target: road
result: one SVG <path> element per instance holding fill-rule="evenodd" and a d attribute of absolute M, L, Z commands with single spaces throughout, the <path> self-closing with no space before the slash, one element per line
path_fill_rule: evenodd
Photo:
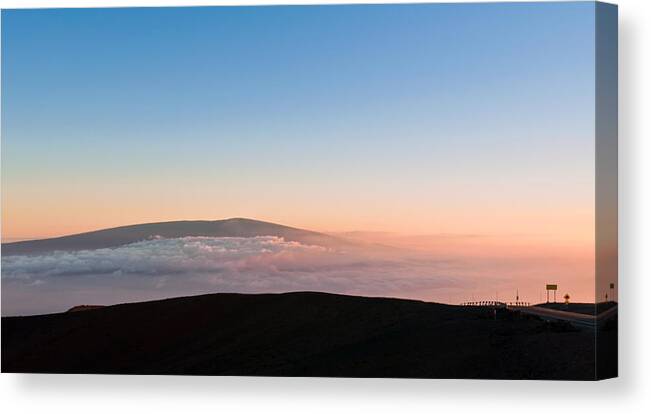
<path fill-rule="evenodd" d="M 569 322 L 578 327 L 585 327 L 594 329 L 613 317 L 617 316 L 617 306 L 614 306 L 596 316 L 592 315 L 545 308 L 533 306 L 527 307 L 510 307 L 508 308 L 518 310 L 524 313 L 538 316 L 545 320 L 560 320 Z"/>

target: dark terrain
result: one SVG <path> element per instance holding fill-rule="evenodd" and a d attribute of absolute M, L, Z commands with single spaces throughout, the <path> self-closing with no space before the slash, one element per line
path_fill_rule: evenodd
<path fill-rule="evenodd" d="M 565 323 L 544 322 L 535 317 L 504 310 L 493 315 L 492 310 L 461 307 L 407 300 L 359 297 L 307 292 L 296 293 L 251 295 L 235 294 L 215 294 L 111 306 L 66 313 L 35 316 L 2 318 L 2 372 L 222 375 L 455 378 L 548 379 L 595 380 L 594 332 L 576 329 Z M 616 341 L 616 328 L 601 337 L 608 342 Z"/>

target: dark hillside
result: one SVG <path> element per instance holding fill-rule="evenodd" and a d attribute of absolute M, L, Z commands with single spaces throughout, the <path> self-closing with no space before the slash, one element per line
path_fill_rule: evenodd
<path fill-rule="evenodd" d="M 594 333 L 550 325 L 535 318 L 508 312 L 498 314 L 495 321 L 491 311 L 406 300 L 360 297 L 303 292 L 299 293 L 251 295 L 233 294 L 216 294 L 111 306 L 77 312 L 35 316 L 2 318 L 2 372 L 13 372 L 167 374 L 393 377 L 587 379 L 594 379 Z"/>

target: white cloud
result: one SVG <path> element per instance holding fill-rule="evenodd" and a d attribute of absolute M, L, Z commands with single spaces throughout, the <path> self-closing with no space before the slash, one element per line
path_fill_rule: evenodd
<path fill-rule="evenodd" d="M 2 256 L 3 313 L 14 299 L 10 290 L 15 289 L 22 291 L 21 301 L 30 290 L 65 297 L 65 292 L 77 295 L 62 307 L 78 304 L 80 295 L 87 294 L 91 299 L 84 299 L 81 303 L 91 302 L 93 295 L 101 291 L 104 301 L 116 303 L 126 299 L 117 292 L 146 292 L 145 298 L 155 291 L 162 297 L 207 292 L 276 292 L 306 290 L 365 295 L 405 296 L 412 292 L 457 286 L 458 279 L 448 274 L 445 263 L 428 259 L 355 251 L 347 252 L 293 242 L 270 236 L 248 238 L 189 237 L 172 239 L 157 238 L 110 249 L 84 250 L 29 256 Z M 111 300 L 111 291 L 117 296 Z"/>
<path fill-rule="evenodd" d="M 310 246 L 292 242 L 287 242 L 280 238 L 263 236 L 251 238 L 228 238 L 190 237 L 171 239 L 156 238 L 119 247 L 76 251 L 59 251 L 44 255 L 26 256 L 7 256 L 2 258 L 3 277 L 18 278 L 34 275 L 44 276 L 89 275 L 98 275 L 115 273 L 126 274 L 160 275 L 215 272 L 244 270 L 247 266 L 256 267 L 272 266 L 295 257 L 313 253 L 322 253 L 326 249 L 316 246 Z"/>

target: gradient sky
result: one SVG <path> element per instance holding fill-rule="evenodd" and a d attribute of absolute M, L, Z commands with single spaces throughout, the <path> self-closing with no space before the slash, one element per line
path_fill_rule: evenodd
<path fill-rule="evenodd" d="M 594 241 L 594 3 L 545 3 L 503 4 L 115 9 L 10 10 L 2 12 L 2 239 L 44 237 L 133 223 L 182 219 L 257 218 L 320 231 L 370 230 L 426 234 L 485 234 L 542 239 L 561 245 L 589 246 Z"/>

